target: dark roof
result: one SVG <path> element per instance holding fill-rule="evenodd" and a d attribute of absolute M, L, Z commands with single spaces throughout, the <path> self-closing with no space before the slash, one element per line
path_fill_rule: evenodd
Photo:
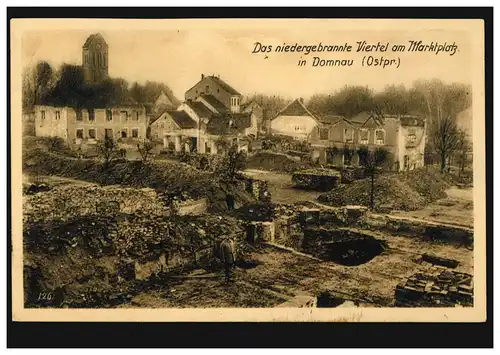
<path fill-rule="evenodd" d="M 316 119 L 316 118 L 304 105 L 299 99 L 296 99 L 277 114 L 277 116 L 308 116 L 312 117 Z"/>
<path fill-rule="evenodd" d="M 232 95 L 241 95 L 241 94 L 228 84 L 218 77 L 216 76 L 210 76 L 208 77 L 217 83 L 226 91 Z"/>
<path fill-rule="evenodd" d="M 401 125 L 404 126 L 415 126 L 424 127 L 425 125 L 425 119 L 422 118 L 417 116 L 403 115 L 401 116 L 400 117 Z"/>
<path fill-rule="evenodd" d="M 323 124 L 328 125 L 335 124 L 344 119 L 344 117 L 343 116 L 335 115 L 328 115 L 324 116 L 318 117 L 318 121 Z"/>
<path fill-rule="evenodd" d="M 103 38 L 102 37 L 100 34 L 101 33 L 95 33 L 97 34 L 93 34 L 89 36 L 83 46 L 83 48 L 88 48 L 94 39 L 94 38 L 99 37 Z"/>
<path fill-rule="evenodd" d="M 348 120 L 354 124 L 362 125 L 363 126 L 371 119 L 373 119 L 377 125 L 383 125 L 384 116 L 372 111 L 362 111 Z"/>
<path fill-rule="evenodd" d="M 182 129 L 186 129 L 195 128 L 197 127 L 197 123 L 184 111 L 166 111 L 172 118 L 177 125 Z"/>
<path fill-rule="evenodd" d="M 186 104 L 200 117 L 207 118 L 212 117 L 213 113 L 206 105 L 201 102 L 195 101 L 187 101 Z"/>
<path fill-rule="evenodd" d="M 209 134 L 220 135 L 224 135 L 235 134 L 242 131 L 246 128 L 251 127 L 251 114 L 247 113 L 238 113 L 230 115 L 214 115 L 209 121 L 207 125 L 207 131 Z"/>
<path fill-rule="evenodd" d="M 224 113 L 229 111 L 229 109 L 221 102 L 215 97 L 212 95 L 201 95 L 201 97 L 207 101 L 207 103 L 214 107 L 219 113 Z"/>

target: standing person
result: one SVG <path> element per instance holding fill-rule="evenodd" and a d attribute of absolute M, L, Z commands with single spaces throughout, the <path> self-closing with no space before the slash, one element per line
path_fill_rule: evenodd
<path fill-rule="evenodd" d="M 230 211 L 234 210 L 234 196 L 232 194 L 228 193 L 226 195 L 226 201 L 229 212 Z"/>
<path fill-rule="evenodd" d="M 231 238 L 227 237 L 221 242 L 220 250 L 221 252 L 221 259 L 224 266 L 226 282 L 230 282 L 230 270 L 235 267 L 235 247 L 234 242 Z"/>

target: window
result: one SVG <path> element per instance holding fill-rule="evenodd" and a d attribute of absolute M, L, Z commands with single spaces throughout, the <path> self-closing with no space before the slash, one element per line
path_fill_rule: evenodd
<path fill-rule="evenodd" d="M 45 111 L 41 111 L 41 119 L 44 120 L 45 120 Z"/>
<path fill-rule="evenodd" d="M 76 135 L 77 139 L 83 139 L 84 137 L 84 130 L 82 129 L 77 129 L 76 131 Z"/>
<path fill-rule="evenodd" d="M 132 128 L 132 137 L 134 138 L 138 138 L 139 136 L 139 129 L 137 128 Z"/>
<path fill-rule="evenodd" d="M 122 111 L 121 110 L 120 115 L 122 118 L 123 119 L 128 120 L 128 111 Z"/>
<path fill-rule="evenodd" d="M 359 132 L 360 136 L 359 141 L 360 139 L 360 144 L 365 145 L 367 145 L 369 141 L 369 131 L 366 129 L 361 129 Z"/>
<path fill-rule="evenodd" d="M 105 129 L 105 138 L 113 139 L 113 130 L 111 129 Z"/>
<path fill-rule="evenodd" d="M 349 143 L 353 143 L 354 141 L 354 130 L 349 128 L 345 128 L 344 131 L 344 142 Z"/>
<path fill-rule="evenodd" d="M 375 144 L 380 145 L 384 145 L 385 143 L 385 131 L 383 130 L 376 130 L 375 133 Z"/>
<path fill-rule="evenodd" d="M 89 138 L 94 139 L 96 139 L 96 129 L 92 128 L 88 130 L 88 134 Z"/>
<path fill-rule="evenodd" d="M 329 129 L 327 128 L 320 128 L 319 130 L 319 134 L 320 140 L 328 140 L 329 136 Z"/>
<path fill-rule="evenodd" d="M 113 117 L 112 112 L 112 110 L 106 110 L 106 117 L 107 121 L 112 121 Z"/>
<path fill-rule="evenodd" d="M 211 143 L 207 141 L 205 143 L 205 152 L 206 154 L 210 154 L 211 152 Z"/>
<path fill-rule="evenodd" d="M 411 130 L 410 132 L 409 130 L 408 139 L 408 143 L 415 143 L 416 139 L 416 136 L 415 131 Z"/>
<path fill-rule="evenodd" d="M 209 85 L 206 85 L 205 88 L 205 93 L 209 94 L 208 93 L 210 92 L 210 88 Z"/>
<path fill-rule="evenodd" d="M 93 109 L 89 109 L 88 112 L 89 117 L 89 121 L 94 121 L 95 119 L 95 113 Z"/>
<path fill-rule="evenodd" d="M 55 114 L 55 118 L 56 120 L 60 120 L 60 111 L 56 111 Z"/>
<path fill-rule="evenodd" d="M 218 87 L 217 89 L 217 93 L 221 92 L 220 91 Z"/>
<path fill-rule="evenodd" d="M 128 138 L 128 128 L 125 128 L 121 130 L 121 138 Z"/>
<path fill-rule="evenodd" d="M 76 113 L 76 120 L 81 121 L 83 120 L 83 115 L 81 110 L 77 110 Z"/>
<path fill-rule="evenodd" d="M 139 120 L 140 115 L 139 112 L 136 112 L 136 121 L 140 121 Z"/>

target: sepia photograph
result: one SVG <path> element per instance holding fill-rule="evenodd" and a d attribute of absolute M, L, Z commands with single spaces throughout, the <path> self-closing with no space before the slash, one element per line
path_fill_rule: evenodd
<path fill-rule="evenodd" d="M 13 315 L 25 320 L 117 319 L 130 313 L 135 320 L 160 319 L 206 319 L 277 321 L 480 321 L 486 318 L 486 298 L 484 36 L 481 20 L 419 20 L 209 19 L 203 20 L 21 19 L 11 20 L 12 90 Z"/>

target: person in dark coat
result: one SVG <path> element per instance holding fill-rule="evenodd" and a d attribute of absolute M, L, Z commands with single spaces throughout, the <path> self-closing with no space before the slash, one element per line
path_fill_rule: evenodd
<path fill-rule="evenodd" d="M 234 241 L 230 238 L 225 238 L 221 243 L 220 248 L 221 260 L 224 266 L 226 282 L 230 282 L 230 277 L 231 269 L 235 267 L 236 254 Z"/>
<path fill-rule="evenodd" d="M 234 196 L 232 194 L 228 193 L 226 195 L 226 201 L 229 212 L 230 211 L 234 210 L 234 204 L 235 204 L 234 200 Z"/>

